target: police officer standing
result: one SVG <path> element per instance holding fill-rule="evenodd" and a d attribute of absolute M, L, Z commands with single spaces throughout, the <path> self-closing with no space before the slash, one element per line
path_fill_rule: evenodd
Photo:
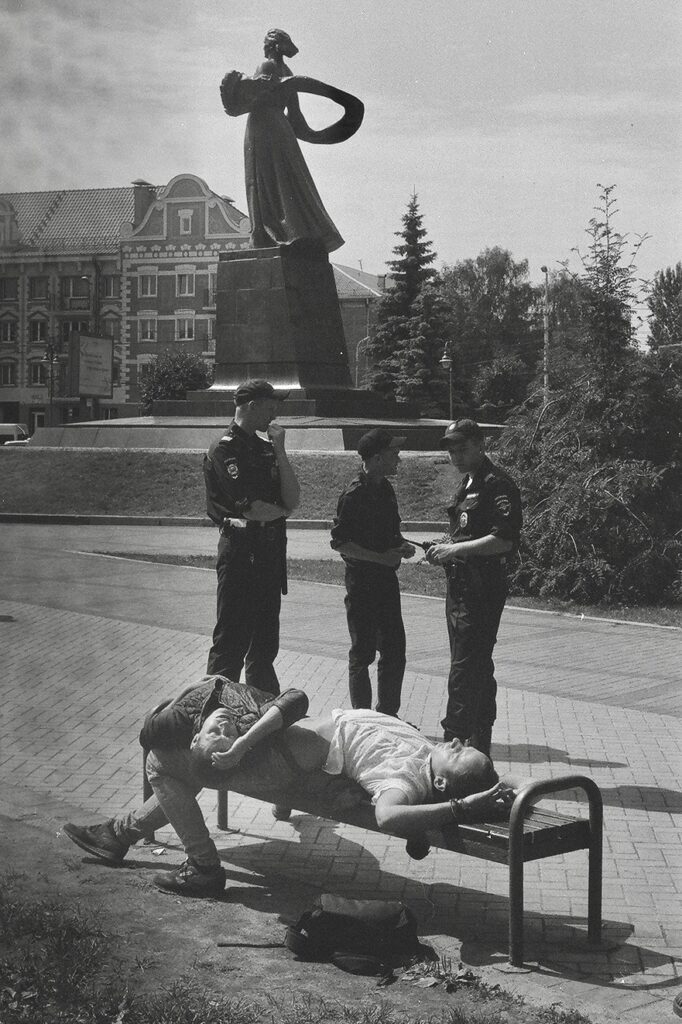
<path fill-rule="evenodd" d="M 300 488 L 285 451 L 285 430 L 273 421 L 286 394 L 277 392 L 266 380 L 249 380 L 239 385 L 235 393 L 235 415 L 224 436 L 210 446 L 203 465 L 209 516 L 220 528 L 217 563 L 217 617 L 207 667 L 207 674 L 219 674 L 237 682 L 245 665 L 246 683 L 276 695 L 281 691 L 273 665 L 278 652 L 281 595 L 286 593 L 286 518 L 299 504 Z M 257 434 L 267 432 L 268 441 Z"/>
<path fill-rule="evenodd" d="M 483 431 L 474 420 L 462 419 L 449 425 L 439 445 L 448 451 L 451 464 L 464 475 L 452 505 L 448 509 L 451 541 L 430 546 L 425 557 L 432 564 L 445 566 L 447 581 L 446 614 L 451 653 L 447 710 L 442 723 L 445 741 L 457 738 L 474 746 L 489 757 L 492 729 L 496 716 L 496 684 L 492 655 L 507 594 L 507 560 L 518 545 L 522 519 L 519 489 L 511 478 L 485 455 Z"/>
<path fill-rule="evenodd" d="M 340 496 L 331 536 L 331 546 L 341 554 L 345 562 L 346 608 L 351 644 L 349 655 L 349 685 L 351 704 L 354 709 L 371 707 L 372 696 L 369 669 L 379 651 L 377 671 L 377 711 L 394 716 L 398 713 L 406 661 L 406 641 L 401 612 L 400 593 L 396 570 L 402 559 L 413 557 L 416 549 L 401 536 L 398 506 L 394 490 L 387 477 L 396 475 L 399 460 L 399 450 L 406 438 L 393 436 L 383 428 L 374 428 L 361 437 L 357 449 L 364 463 L 359 475 Z"/>

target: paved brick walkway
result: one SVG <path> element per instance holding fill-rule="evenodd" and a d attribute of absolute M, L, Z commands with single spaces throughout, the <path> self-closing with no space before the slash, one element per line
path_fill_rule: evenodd
<path fill-rule="evenodd" d="M 406 899 L 419 915 L 422 934 L 444 953 L 481 969 L 491 981 L 526 995 L 580 1008 L 596 1020 L 618 1019 L 639 1024 L 673 1020 L 671 1001 L 681 988 L 682 796 L 680 792 L 680 728 L 676 717 L 647 710 L 647 695 L 656 690 L 658 673 L 671 681 L 681 634 L 633 627 L 591 636 L 592 689 L 576 685 L 575 654 L 587 637 L 579 621 L 522 615 L 508 617 L 499 650 L 502 680 L 494 751 L 499 770 L 538 778 L 574 770 L 591 775 L 601 785 L 605 802 L 604 918 L 607 924 L 607 950 L 596 953 L 585 947 L 586 855 L 579 853 L 526 865 L 527 959 L 538 967 L 525 975 L 498 973 L 505 961 L 507 901 L 505 868 L 436 850 L 422 862 L 409 860 L 400 841 L 296 815 L 293 824 L 273 822 L 267 806 L 231 796 L 230 824 L 239 831 L 215 835 L 226 867 L 267 878 L 274 885 L 291 878 L 352 895 L 381 893 Z M 72 587 L 64 586 L 61 602 L 55 591 L 42 589 L 35 565 L 30 588 L 17 561 L 9 575 L 10 600 L 0 601 L 4 714 L 0 747 L 0 793 L 14 780 L 82 808 L 84 820 L 135 805 L 139 798 L 139 749 L 136 740 L 141 715 L 152 703 L 204 672 L 208 631 L 153 613 L 171 577 L 158 575 L 155 590 L 148 566 L 127 563 L 125 580 L 112 576 L 110 560 L 90 556 L 87 583 L 90 607 L 74 610 Z M 285 647 L 277 664 L 283 685 L 303 685 L 316 712 L 346 703 L 345 637 L 323 646 L 309 639 L 332 616 L 314 585 L 298 584 L 287 603 Z M 444 698 L 443 672 L 410 671 L 404 685 L 403 714 L 435 738 Z M 421 637 L 421 622 L 440 621 L 441 606 L 411 598 L 405 607 L 408 637 Z M 569 696 L 541 690 L 541 679 L 553 665 Z M 173 581 L 184 579 L 180 601 L 186 603 L 194 585 L 185 575 L 192 570 L 173 570 Z M 214 822 L 214 795 L 202 796 L 209 821 Z M 637 690 L 636 706 L 618 707 L 617 688 L 630 705 Z M 608 694 L 594 693 L 594 679 L 603 679 Z M 34 728 L 43 715 L 50 730 Z M 173 832 L 163 836 L 178 849 Z"/>

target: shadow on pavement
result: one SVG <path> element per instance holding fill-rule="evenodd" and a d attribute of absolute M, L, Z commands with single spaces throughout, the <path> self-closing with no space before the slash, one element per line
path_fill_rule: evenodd
<path fill-rule="evenodd" d="M 682 812 L 682 792 L 672 790 L 662 787 L 626 785 L 614 787 L 600 787 L 603 800 L 605 806 L 611 806 L 669 813 L 677 813 Z M 562 793 L 553 794 L 552 798 L 558 800 L 575 800 L 575 791 L 566 791 Z"/>
<path fill-rule="evenodd" d="M 249 842 L 266 837 L 244 831 L 241 845 L 218 848 L 230 880 L 238 881 L 240 868 L 249 872 L 244 886 L 230 889 L 230 899 L 260 913 L 277 914 L 284 925 L 294 922 L 322 891 L 357 898 L 402 899 L 416 913 L 422 937 L 447 936 L 462 945 L 458 955 L 464 963 L 472 967 L 503 966 L 507 961 L 508 898 L 443 882 L 428 883 L 381 869 L 380 862 L 371 850 L 337 833 L 339 825 L 296 813 L 291 822 L 292 838 Z M 670 957 L 627 942 L 634 930 L 630 922 L 605 921 L 605 946 L 596 949 L 587 943 L 587 919 L 527 911 L 525 915 L 525 938 L 526 960 L 534 970 L 605 986 L 627 985 L 627 977 L 670 964 Z M 668 979 L 662 984 L 660 974 L 650 982 L 631 986 L 647 991 L 679 983 L 679 979 Z"/>
<path fill-rule="evenodd" d="M 628 767 L 627 763 L 589 758 L 584 759 L 571 757 L 566 750 L 537 744 L 492 744 L 493 759 L 509 760 L 515 763 L 545 763 L 560 762 L 571 767 L 604 768 L 617 768 Z"/>

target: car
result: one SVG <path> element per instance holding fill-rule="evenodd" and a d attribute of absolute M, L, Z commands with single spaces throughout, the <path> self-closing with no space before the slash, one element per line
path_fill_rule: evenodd
<path fill-rule="evenodd" d="M 28 427 L 24 424 L 16 423 L 0 423 L 0 444 L 6 445 L 28 445 L 29 437 Z"/>

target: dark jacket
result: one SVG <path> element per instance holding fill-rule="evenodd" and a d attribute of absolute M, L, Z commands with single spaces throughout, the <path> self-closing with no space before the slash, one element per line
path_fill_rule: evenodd
<path fill-rule="evenodd" d="M 235 683 L 221 676 L 211 676 L 198 685 L 179 700 L 146 717 L 140 735 L 140 743 L 145 749 L 174 747 L 189 748 L 193 738 L 200 730 L 206 718 L 219 707 L 225 707 L 233 713 L 235 726 L 239 735 L 243 735 L 271 707 L 278 707 L 283 716 L 285 728 L 304 717 L 308 709 L 308 699 L 304 692 L 294 689 L 288 689 L 275 698 L 270 694 L 242 683 Z"/>

